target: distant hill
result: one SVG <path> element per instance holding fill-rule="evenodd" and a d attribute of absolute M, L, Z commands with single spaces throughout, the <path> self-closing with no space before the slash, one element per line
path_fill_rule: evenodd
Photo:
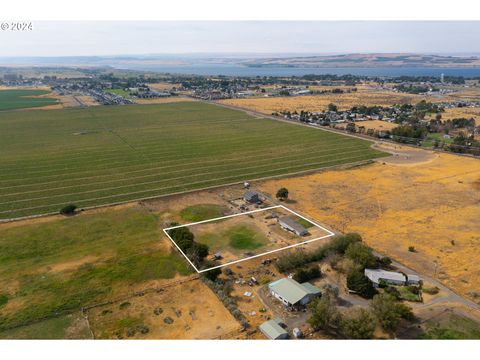
<path fill-rule="evenodd" d="M 433 67 L 441 68 L 462 67 L 480 67 L 480 57 L 470 56 L 447 56 L 437 55 L 377 53 L 375 54 L 352 54 L 325 56 L 287 57 L 281 58 L 268 58 L 247 60 L 241 63 L 251 67 L 302 67 L 323 68 L 346 67 Z"/>

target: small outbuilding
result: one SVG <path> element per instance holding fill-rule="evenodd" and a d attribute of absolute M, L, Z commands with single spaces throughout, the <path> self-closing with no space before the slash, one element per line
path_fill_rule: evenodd
<path fill-rule="evenodd" d="M 247 202 L 254 204 L 261 202 L 260 195 L 259 193 L 251 191 L 247 191 L 244 195 L 244 200 Z"/>
<path fill-rule="evenodd" d="M 308 233 L 307 229 L 305 228 L 297 222 L 290 216 L 284 216 L 280 218 L 279 217 L 278 221 L 281 227 L 286 230 L 294 233 L 299 236 L 306 236 Z"/>
<path fill-rule="evenodd" d="M 282 325 L 282 321 L 277 317 L 277 318 L 270 320 L 267 321 L 263 323 L 259 326 L 260 331 L 269 339 L 276 340 L 287 339 L 289 335 L 287 331 L 280 325 Z"/>
<path fill-rule="evenodd" d="M 418 275 L 412 274 L 407 274 L 407 284 L 410 285 L 420 285 L 422 281 L 422 280 Z"/>
<path fill-rule="evenodd" d="M 367 278 L 371 281 L 374 287 L 379 287 L 381 282 L 388 284 L 395 285 L 406 285 L 407 279 L 405 275 L 401 273 L 397 272 L 393 272 L 380 269 L 365 269 L 364 273 Z"/>

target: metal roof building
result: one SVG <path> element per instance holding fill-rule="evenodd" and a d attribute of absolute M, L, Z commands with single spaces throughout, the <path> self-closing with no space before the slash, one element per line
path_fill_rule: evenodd
<path fill-rule="evenodd" d="M 283 216 L 278 220 L 281 227 L 285 229 L 293 232 L 299 236 L 304 236 L 308 234 L 308 231 L 301 225 L 297 222 L 290 216 Z"/>
<path fill-rule="evenodd" d="M 251 191 L 246 191 L 244 195 L 244 200 L 251 203 L 257 203 L 261 200 L 260 199 L 259 193 Z"/>
<path fill-rule="evenodd" d="M 288 332 L 283 328 L 279 325 L 283 322 L 278 318 L 276 318 L 265 322 L 261 324 L 259 328 L 262 333 L 268 338 L 274 340 L 283 339 L 287 339 L 288 337 Z"/>
<path fill-rule="evenodd" d="M 383 281 L 390 284 L 399 285 L 405 285 L 407 280 L 405 276 L 401 273 L 397 272 L 393 272 L 380 269 L 365 269 L 364 272 L 365 276 L 372 282 L 375 287 L 379 286 L 380 282 Z"/>
<path fill-rule="evenodd" d="M 305 283 L 301 284 L 294 280 L 289 278 L 284 278 L 275 281 L 269 284 L 268 287 L 271 294 L 288 306 L 306 305 L 315 297 L 321 295 L 320 291 L 321 290 L 309 283 Z"/>

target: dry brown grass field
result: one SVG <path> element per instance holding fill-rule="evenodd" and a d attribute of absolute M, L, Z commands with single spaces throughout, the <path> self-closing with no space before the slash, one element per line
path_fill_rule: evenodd
<path fill-rule="evenodd" d="M 166 82 L 161 82 L 159 83 L 149 83 L 148 86 L 153 89 L 156 90 L 168 90 L 173 88 L 174 87 L 178 88 L 181 87 L 181 84 L 170 83 Z"/>
<path fill-rule="evenodd" d="M 307 213 L 317 220 L 338 231 L 360 233 L 368 244 L 380 252 L 401 262 L 422 274 L 434 277 L 458 292 L 478 302 L 472 295 L 480 291 L 480 264 L 477 259 L 480 241 L 480 160 L 445 154 L 436 154 L 426 158 L 419 155 L 417 164 L 412 153 L 416 150 L 409 150 L 404 161 L 397 161 L 401 156 L 394 157 L 392 163 L 382 159 L 371 165 L 346 170 L 328 171 L 300 177 L 267 181 L 259 185 L 266 193 L 273 194 L 283 185 L 289 189 L 292 200 L 291 208 Z M 409 246 L 415 246 L 415 252 L 409 252 Z M 396 150 L 399 154 L 402 150 L 398 145 Z"/>
<path fill-rule="evenodd" d="M 200 280 L 196 279 L 185 283 L 166 288 L 162 291 L 150 293 L 140 297 L 136 297 L 123 301 L 99 307 L 89 311 L 89 319 L 95 338 L 106 339 L 128 338 L 139 339 L 211 339 L 226 336 L 230 334 L 239 332 L 240 326 L 212 291 Z M 142 325 L 148 327 L 148 333 L 142 334 L 137 328 Z"/>
<path fill-rule="evenodd" d="M 398 124 L 388 122 L 379 120 L 368 120 L 366 121 L 359 121 L 355 122 L 355 125 L 359 126 L 363 126 L 367 129 L 384 130 L 390 130 L 398 126 Z"/>
<path fill-rule="evenodd" d="M 389 106 L 394 104 L 415 103 L 421 101 L 424 97 L 416 95 L 391 92 L 387 91 L 376 90 L 361 86 L 357 92 L 338 94 L 330 94 L 306 96 L 288 97 L 270 97 L 220 100 L 220 103 L 237 106 L 250 109 L 261 113 L 270 114 L 273 112 L 287 111 L 308 111 L 317 112 L 326 110 L 330 103 L 336 104 L 341 110 L 348 109 L 357 105 L 365 105 L 370 106 L 374 105 Z"/>
<path fill-rule="evenodd" d="M 476 123 L 480 123 L 480 108 L 462 107 L 460 108 L 449 108 L 444 110 L 446 111 L 442 113 L 442 120 L 447 120 L 457 118 L 465 118 L 469 119 L 472 118 L 476 119 Z"/>

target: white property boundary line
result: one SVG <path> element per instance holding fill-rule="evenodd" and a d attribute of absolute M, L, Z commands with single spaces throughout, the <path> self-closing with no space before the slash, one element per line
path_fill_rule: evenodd
<path fill-rule="evenodd" d="M 276 205 L 269 207 L 245 212 L 196 222 L 192 223 L 165 228 L 162 230 L 165 234 L 176 247 L 194 269 L 197 273 L 201 273 L 238 263 L 284 250 L 327 238 L 334 236 L 335 234 L 331 231 L 311 220 L 283 205 Z M 255 255 L 246 258 L 233 261 L 206 269 L 199 270 L 186 255 L 169 235 L 168 231 L 173 229 L 201 224 L 220 220 L 228 218 L 260 212 L 267 211 L 276 208 L 281 208 L 309 222 L 328 233 L 328 235 L 323 236 L 298 243 L 281 248 L 265 252 L 265 253 Z"/>

